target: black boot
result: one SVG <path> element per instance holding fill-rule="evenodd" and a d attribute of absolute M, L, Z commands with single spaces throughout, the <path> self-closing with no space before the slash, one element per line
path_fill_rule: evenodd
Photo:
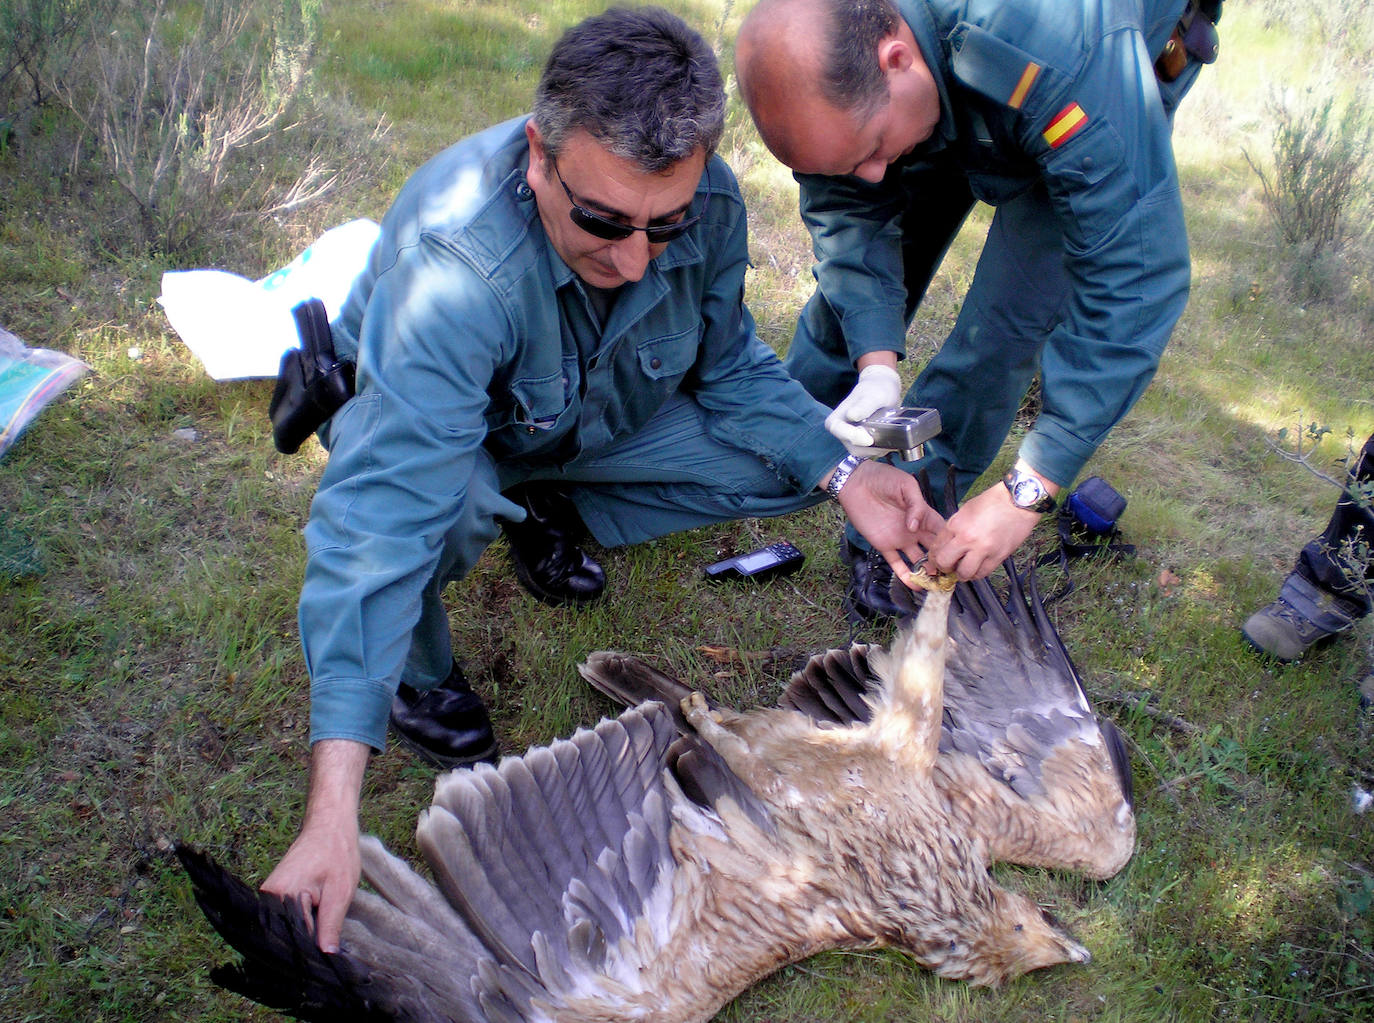
<path fill-rule="evenodd" d="M 400 741 L 423 759 L 440 768 L 460 767 L 482 761 L 495 761 L 497 747 L 486 707 L 466 681 L 456 661 L 448 678 L 433 690 L 419 691 L 402 682 L 390 710 L 390 725 Z"/>
<path fill-rule="evenodd" d="M 850 607 L 855 614 L 866 620 L 901 617 L 904 611 L 894 603 L 891 594 L 893 573 L 883 556 L 874 550 L 864 550 L 846 538 L 842 552 L 842 559 L 850 566 L 851 576 L 847 597 Z"/>
<path fill-rule="evenodd" d="M 526 509 L 527 517 L 522 523 L 502 522 L 502 528 L 508 540 L 516 576 L 525 589 L 539 600 L 555 606 L 594 600 L 605 590 L 605 576 L 601 566 L 578 547 L 575 540 L 585 530 L 572 502 L 551 485 L 534 483 L 512 488 L 503 495 Z"/>

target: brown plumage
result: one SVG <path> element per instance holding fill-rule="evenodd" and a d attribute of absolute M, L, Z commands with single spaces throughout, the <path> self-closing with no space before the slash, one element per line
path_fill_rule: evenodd
<path fill-rule="evenodd" d="M 1033 590 L 1027 600 L 1013 572 L 1006 606 L 986 582 L 928 596 L 915 622 L 902 627 L 889 652 L 861 646 L 820 655 L 795 676 L 779 707 L 742 714 L 719 708 L 637 659 L 609 652 L 591 656 L 582 671 L 592 684 L 636 706 L 590 730 L 490 768 L 444 774 L 416 833 L 440 891 L 372 839 L 363 841 L 364 876 L 378 894 L 360 890 L 350 910 L 339 955 L 315 951 L 295 905 L 250 890 L 196 852 L 181 850 L 203 909 L 246 961 L 216 976 L 221 983 L 307 1019 L 441 1021 L 704 1021 L 750 983 L 786 964 L 829 948 L 892 945 L 943 976 L 996 985 L 1035 968 L 1090 958 L 1028 899 L 994 884 L 986 867 L 995 860 L 1069 868 L 1102 878 L 1122 868 L 1133 848 L 1134 822 L 1119 736 L 1093 716 L 1076 675 Z"/>

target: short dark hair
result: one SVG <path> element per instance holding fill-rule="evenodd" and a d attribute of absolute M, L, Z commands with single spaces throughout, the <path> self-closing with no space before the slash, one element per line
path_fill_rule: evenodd
<path fill-rule="evenodd" d="M 824 0 L 822 5 L 830 23 L 822 37 L 829 40 L 829 46 L 823 51 L 820 90 L 825 99 L 838 109 L 868 115 L 881 108 L 888 100 L 887 86 L 876 53 L 880 41 L 894 32 L 900 15 L 891 0 Z"/>
<path fill-rule="evenodd" d="M 725 93 L 715 54 L 700 35 L 674 15 L 658 7 L 612 8 L 567 30 L 554 46 L 537 88 L 533 116 L 547 151 L 556 159 L 570 134 L 583 129 L 610 151 L 649 172 L 661 172 L 701 149 L 709 157 L 716 149 L 724 128 Z"/>

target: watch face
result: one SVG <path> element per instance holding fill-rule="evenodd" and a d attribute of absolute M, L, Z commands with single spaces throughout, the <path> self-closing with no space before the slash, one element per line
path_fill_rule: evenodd
<path fill-rule="evenodd" d="M 1044 495 L 1044 490 L 1037 480 L 1030 478 L 1021 478 L 1014 483 L 1014 499 L 1017 504 L 1026 507 L 1033 505 L 1039 501 Z"/>

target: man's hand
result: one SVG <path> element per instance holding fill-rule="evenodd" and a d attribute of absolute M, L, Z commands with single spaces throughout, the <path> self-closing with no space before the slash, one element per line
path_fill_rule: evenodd
<path fill-rule="evenodd" d="M 925 502 L 915 479 L 909 474 L 884 463 L 865 461 L 857 467 L 839 495 L 839 502 L 853 525 L 885 559 L 897 578 L 908 583 L 913 573 L 908 564 L 919 562 L 944 525 L 944 519 Z"/>
<path fill-rule="evenodd" d="M 900 377 L 894 367 L 880 363 L 872 363 L 861 367 L 857 384 L 850 393 L 825 419 L 825 428 L 843 443 L 852 454 L 863 456 L 882 454 L 886 450 L 872 447 L 873 437 L 871 433 L 855 424 L 872 415 L 879 409 L 900 405 L 902 394 Z"/>
<path fill-rule="evenodd" d="M 1040 519 L 1041 514 L 1014 506 L 1006 486 L 999 482 L 966 503 L 949 519 L 929 550 L 929 564 L 942 573 L 954 573 L 962 580 L 980 579 L 989 575 L 1024 542 Z M 1059 488 L 1046 485 L 1053 492 Z"/>
<path fill-rule="evenodd" d="M 307 921 L 314 920 L 316 942 L 324 953 L 337 953 L 343 921 L 360 877 L 358 809 L 362 779 L 371 749 L 365 744 L 344 740 L 322 740 L 312 747 L 311 780 L 304 821 L 300 833 L 274 871 L 262 884 L 261 890 L 298 901 Z"/>

